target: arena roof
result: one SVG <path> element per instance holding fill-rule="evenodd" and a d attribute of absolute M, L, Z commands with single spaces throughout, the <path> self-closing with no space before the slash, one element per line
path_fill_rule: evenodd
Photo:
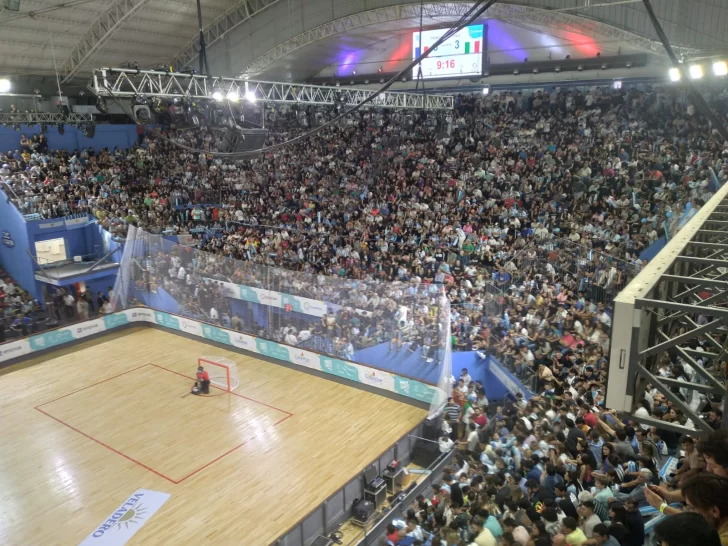
<path fill-rule="evenodd" d="M 202 0 L 202 13 L 211 71 L 219 75 L 236 75 L 245 72 L 274 79 L 303 80 L 359 62 L 386 64 L 397 56 L 408 56 L 406 37 L 419 27 L 419 8 L 424 7 L 423 26 L 446 25 L 456 20 L 472 3 L 462 2 L 413 3 L 399 0 Z M 21 0 L 19 11 L 0 12 L 1 34 L 0 75 L 49 75 L 58 70 L 62 81 L 86 75 L 94 68 L 133 62 L 146 69 L 174 62 L 178 66 L 196 67 L 198 33 L 196 0 L 92 0 Z M 488 13 L 493 30 L 491 53 L 508 57 L 545 55 L 553 50 L 622 52 L 645 51 L 663 54 L 641 0 L 511 0 L 497 3 Z M 655 10 L 671 42 L 689 56 L 703 56 L 728 52 L 728 4 L 723 0 L 651 0 Z"/>

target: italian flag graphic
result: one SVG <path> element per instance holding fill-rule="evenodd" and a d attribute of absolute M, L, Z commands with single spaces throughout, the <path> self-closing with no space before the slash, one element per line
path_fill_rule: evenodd
<path fill-rule="evenodd" d="M 481 53 L 481 40 L 468 40 L 464 42 L 464 54 L 475 53 Z"/>

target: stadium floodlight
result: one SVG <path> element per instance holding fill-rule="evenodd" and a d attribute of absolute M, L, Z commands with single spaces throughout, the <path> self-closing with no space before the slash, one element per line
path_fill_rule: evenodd
<path fill-rule="evenodd" d="M 669 77 L 670 81 L 675 82 L 677 82 L 681 80 L 681 73 L 679 69 L 675 67 L 669 69 Z"/>
<path fill-rule="evenodd" d="M 232 102 L 236 102 L 240 99 L 239 95 L 237 91 L 231 89 L 227 94 L 226 96 L 227 100 Z"/>
<path fill-rule="evenodd" d="M 694 79 L 701 79 L 704 75 L 704 73 L 702 65 L 698 64 L 694 64 L 689 67 L 689 73 L 691 78 Z"/>
<path fill-rule="evenodd" d="M 728 64 L 724 61 L 716 61 L 713 65 L 713 72 L 715 76 L 724 76 L 728 75 Z"/>
<path fill-rule="evenodd" d="M 245 93 L 245 97 L 247 101 L 251 103 L 255 103 L 257 99 L 257 98 L 254 91 L 250 90 Z"/>
<path fill-rule="evenodd" d="M 6 93 L 10 91 L 12 87 L 11 81 L 8 79 L 4 78 L 0 79 L 0 93 Z"/>
<path fill-rule="evenodd" d="M 223 100 L 224 96 L 222 92 L 219 88 L 215 88 L 212 93 L 211 96 L 213 99 L 219 102 Z"/>

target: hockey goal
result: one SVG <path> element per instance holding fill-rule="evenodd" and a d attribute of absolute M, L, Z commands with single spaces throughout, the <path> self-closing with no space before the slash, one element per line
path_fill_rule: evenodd
<path fill-rule="evenodd" d="M 212 357 L 202 357 L 198 358 L 198 367 L 203 366 L 209 375 L 211 384 L 221 389 L 229 392 L 235 390 L 240 384 L 237 368 L 235 362 L 227 358 L 211 356 Z"/>

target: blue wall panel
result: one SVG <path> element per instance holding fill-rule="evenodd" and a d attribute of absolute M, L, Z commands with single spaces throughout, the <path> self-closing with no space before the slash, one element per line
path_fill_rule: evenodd
<path fill-rule="evenodd" d="M 26 251 L 29 247 L 28 234 L 24 218 L 13 204 L 9 202 L 5 194 L 0 191 L 0 250 L 0 264 L 22 288 L 31 293 L 36 299 L 39 295 L 34 277 L 34 271 L 33 262 Z"/>
<path fill-rule="evenodd" d="M 60 135 L 56 127 L 48 127 L 46 138 L 51 149 L 63 149 L 71 152 L 85 148 L 93 148 L 97 150 L 104 148 L 113 149 L 117 147 L 124 149 L 132 147 L 137 141 L 136 125 L 130 124 L 111 125 L 102 124 L 97 125 L 94 138 L 90 139 L 84 136 L 82 131 L 71 125 L 65 125 L 64 135 Z M 28 136 L 41 133 L 40 125 L 29 126 L 21 125 L 21 131 L 16 131 L 11 127 L 0 127 L 0 150 L 7 151 L 20 150 L 20 134 Z"/>

